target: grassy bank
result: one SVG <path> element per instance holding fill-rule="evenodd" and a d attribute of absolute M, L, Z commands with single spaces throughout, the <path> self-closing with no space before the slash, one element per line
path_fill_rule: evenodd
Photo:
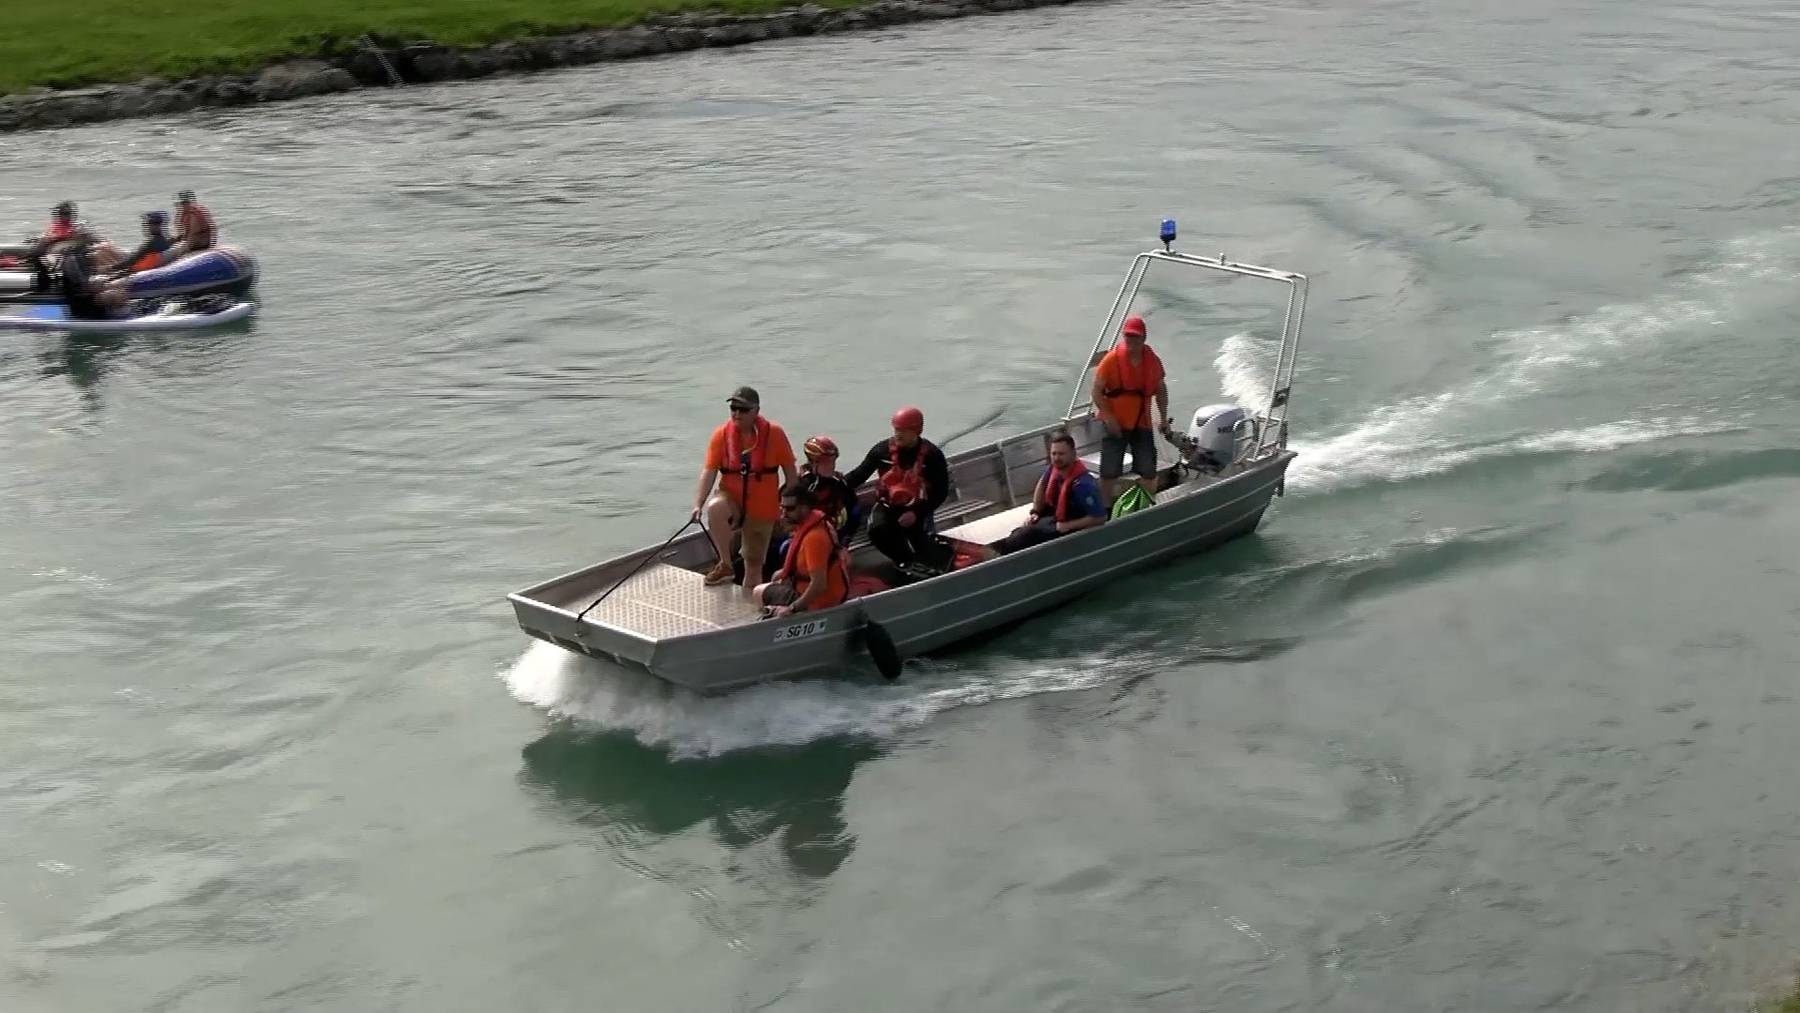
<path fill-rule="evenodd" d="M 1760 1001 L 1753 1007 L 1754 1013 L 1800 1013 L 1800 977 L 1797 976 L 1793 991 L 1784 998 L 1776 999 L 1766 1003 Z"/>
<path fill-rule="evenodd" d="M 448 45 L 477 45 L 527 36 L 624 25 L 655 15 L 700 11 L 759 13 L 794 5 L 795 0 L 214 0 L 89 0 L 73 10 L 54 3 L 7 3 L 6 31 L 0 34 L 0 94 L 16 93 L 35 86 L 58 88 L 135 80 L 149 75 L 177 79 L 207 74 L 246 72 L 282 59 L 316 55 L 334 46 L 343 49 L 364 33 L 433 41 Z M 851 8 L 863 0 L 810 0 L 822 7 Z"/>

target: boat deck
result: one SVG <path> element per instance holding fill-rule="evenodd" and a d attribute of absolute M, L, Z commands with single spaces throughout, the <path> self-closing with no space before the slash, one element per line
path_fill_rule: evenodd
<path fill-rule="evenodd" d="M 741 588 L 731 584 L 706 587 L 702 573 L 657 561 L 629 578 L 587 614 L 588 619 L 656 640 L 696 634 L 754 622 L 760 619 L 760 608 L 743 596 Z M 571 604 L 575 611 L 586 606 L 592 597 Z"/>

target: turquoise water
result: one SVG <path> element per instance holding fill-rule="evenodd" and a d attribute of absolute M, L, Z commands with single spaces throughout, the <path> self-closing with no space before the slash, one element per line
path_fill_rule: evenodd
<path fill-rule="evenodd" d="M 211 334 L 8 338 L 0 348 L 0 598 L 10 618 L 0 657 L 0 1006 L 14 1010 L 1732 1009 L 1784 981 L 1800 941 L 1800 817 L 1791 801 L 1800 631 L 1800 417 L 1797 21 L 1767 4 L 1292 5 L 1119 2 L 494 81 L 12 137 L 0 215 L 24 228 L 65 194 L 111 231 L 192 185 L 267 272 L 256 322 Z M 1166 214 L 1181 218 L 1186 249 L 1309 272 L 1314 288 L 1295 399 L 1293 480 L 1256 537 L 1132 580 L 882 685 L 870 672 L 700 702 L 532 643 L 513 624 L 505 592 L 665 536 L 683 519 L 704 438 L 732 387 L 751 382 L 787 429 L 862 446 L 902 400 L 924 406 L 930 432 L 994 438 L 1057 416 L 1123 272 Z M 1267 395 L 1271 306 L 1254 291 L 1156 280 L 1146 294 L 1178 408 Z"/>

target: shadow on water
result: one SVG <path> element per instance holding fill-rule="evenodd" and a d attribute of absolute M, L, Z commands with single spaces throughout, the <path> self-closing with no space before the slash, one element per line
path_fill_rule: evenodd
<path fill-rule="evenodd" d="M 105 406 L 101 396 L 102 382 L 139 352 L 149 353 L 155 360 L 148 363 L 149 371 L 164 375 L 205 375 L 221 367 L 229 359 L 228 353 L 252 333 L 255 322 L 246 320 L 212 328 L 187 332 L 150 333 L 68 334 L 59 342 L 38 355 L 42 376 L 66 376 L 90 410 L 99 411 Z"/>
<path fill-rule="evenodd" d="M 819 879 L 833 874 L 852 853 L 856 842 L 843 817 L 844 794 L 858 766 L 881 754 L 875 744 L 840 738 L 820 740 L 797 746 L 765 747 L 703 759 L 674 759 L 667 749 L 646 746 L 625 732 L 594 733 L 559 727 L 523 748 L 523 782 L 550 799 L 580 824 L 625 830 L 628 836 L 669 837 L 704 823 L 721 846 L 740 851 L 774 838 L 791 869 L 800 874 Z"/>

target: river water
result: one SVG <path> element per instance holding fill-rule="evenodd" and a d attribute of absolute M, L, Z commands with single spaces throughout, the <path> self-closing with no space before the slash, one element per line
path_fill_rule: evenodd
<path fill-rule="evenodd" d="M 94 340 L 18 335 L 0 344 L 0 772 L 0 1008 L 17 1011 L 534 1010 L 1734 1010 L 1783 981 L 1800 946 L 1800 737 L 1800 351 L 1800 18 L 1779 4 L 1709 0 L 1311 3 L 1139 0 L 475 83 L 7 138 L 0 217 L 23 230 L 65 194 L 112 232 L 191 185 L 264 265 L 264 313 L 236 331 Z M 752 382 L 788 430 L 866 446 L 898 403 L 922 404 L 931 434 L 995 438 L 1055 418 L 1123 272 L 1166 214 L 1182 220 L 1183 248 L 1309 272 L 1315 283 L 1293 412 L 1296 470 L 1258 536 L 1131 580 L 883 685 L 871 672 L 698 702 L 531 643 L 513 624 L 505 592 L 665 536 L 683 518 L 704 439 L 733 386 Z M 1152 280 L 1153 342 L 1170 363 L 1176 409 L 1265 395 L 1272 345 L 1263 293 Z"/>

